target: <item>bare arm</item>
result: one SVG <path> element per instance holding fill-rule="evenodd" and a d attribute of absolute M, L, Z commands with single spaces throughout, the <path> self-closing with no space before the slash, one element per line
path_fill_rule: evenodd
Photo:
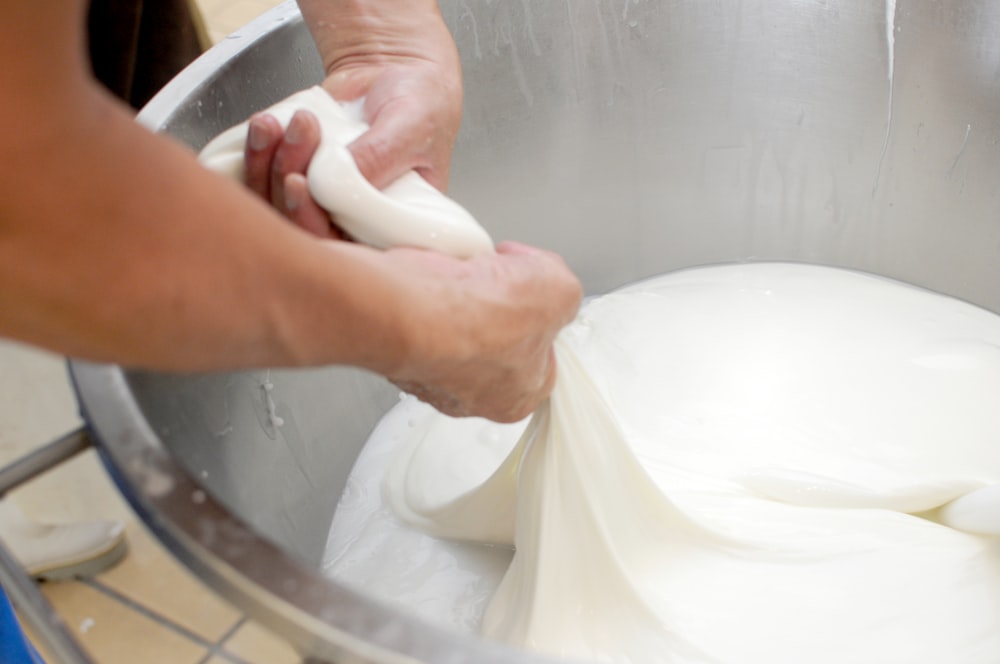
<path fill-rule="evenodd" d="M 209 370 L 268 365 L 350 364 L 374 370 L 425 395 L 446 410 L 509 419 L 525 415 L 547 392 L 552 380 L 551 341 L 558 329 L 572 318 L 579 296 L 579 285 L 555 256 L 515 246 L 470 262 L 407 250 L 380 252 L 346 242 L 320 241 L 290 225 L 242 187 L 205 172 L 188 151 L 135 125 L 127 112 L 100 91 L 87 74 L 82 49 L 83 3 L 67 1 L 40 4 L 5 3 L 0 11 L 0 57 L 11 65 L 0 70 L 0 108 L 0 334 L 80 357 L 169 370 Z"/>
<path fill-rule="evenodd" d="M 377 262 L 354 247 L 321 245 L 300 234 L 240 188 L 204 172 L 185 150 L 134 125 L 131 116 L 90 82 L 74 48 L 79 42 L 75 12 L 63 11 L 34 36 L 34 43 L 62 51 L 61 57 L 39 55 L 43 62 L 24 50 L 5 55 L 24 66 L 14 75 L 3 75 L 4 98 L 20 100 L 3 111 L 3 212 L 0 222 L 0 302 L 2 333 L 80 356 L 171 369 L 220 368 L 269 362 L 288 364 L 334 360 L 363 363 L 351 340 L 350 325 L 338 324 L 340 333 L 317 343 L 301 336 L 293 322 L 331 325 L 336 320 L 355 321 L 367 328 L 384 329 L 351 294 L 361 277 L 376 294 L 382 283 L 366 270 L 377 270 Z M 302 290 L 313 283 L 312 303 L 321 289 L 327 292 L 320 307 L 306 308 L 310 295 Z M 22 29 L 15 21 L 3 20 L 4 31 Z M 49 80 L 56 79 L 42 91 L 37 82 Z M 286 296 L 298 292 L 301 301 Z"/>

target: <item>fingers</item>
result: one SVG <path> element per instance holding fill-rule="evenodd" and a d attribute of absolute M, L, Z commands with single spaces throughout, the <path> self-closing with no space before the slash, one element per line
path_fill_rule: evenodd
<path fill-rule="evenodd" d="M 551 252 L 515 243 L 502 243 L 494 253 L 459 262 L 461 273 L 441 268 L 442 261 L 427 261 L 428 252 L 397 252 L 394 263 L 407 266 L 414 281 L 428 279 L 437 283 L 431 300 L 418 293 L 412 304 L 420 336 L 400 369 L 389 377 L 443 412 L 453 415 L 476 415 L 500 422 L 516 422 L 529 414 L 552 392 L 558 371 L 553 343 L 562 328 L 576 317 L 582 291 L 580 283 L 559 256 Z"/>
<path fill-rule="evenodd" d="M 305 231 L 322 238 L 345 239 L 339 229 L 331 223 L 328 213 L 318 205 L 309 194 L 307 181 L 305 176 L 299 173 L 293 173 L 286 176 L 283 186 L 286 210 L 286 214 L 290 220 Z"/>
<path fill-rule="evenodd" d="M 572 321 L 577 314 L 583 293 L 582 286 L 560 255 L 553 252 L 523 244 L 508 241 L 497 244 L 496 251 L 498 255 L 515 259 L 524 262 L 522 278 L 534 288 L 541 287 L 544 291 L 542 302 L 548 314 L 559 324 L 564 325 Z"/>
<path fill-rule="evenodd" d="M 513 241 L 503 241 L 496 246 L 496 252 L 500 255 L 533 257 L 543 261 L 555 263 L 564 266 L 565 263 L 560 255 L 551 251 L 533 246 Z"/>
<path fill-rule="evenodd" d="M 426 106 L 405 109 L 413 104 L 398 92 L 397 87 L 404 89 L 413 82 L 394 82 L 380 87 L 394 90 L 388 95 L 379 92 L 380 86 L 372 87 L 381 76 L 393 82 L 396 78 L 381 67 L 355 67 L 339 71 L 329 76 L 322 85 L 336 100 L 349 101 L 367 95 L 365 114 L 370 126 L 368 131 L 348 146 L 354 160 L 363 176 L 376 188 L 382 189 L 409 170 L 417 166 L 413 161 L 413 119 L 426 117 Z"/>
<path fill-rule="evenodd" d="M 319 237 L 343 239 L 343 235 L 330 221 L 329 215 L 310 196 L 305 174 L 321 138 L 319 123 L 312 113 L 300 111 L 293 116 L 286 131 L 272 115 L 259 114 L 250 119 L 245 158 L 245 180 L 248 187 L 270 203 L 298 226 Z"/>
<path fill-rule="evenodd" d="M 541 362 L 534 366 L 532 362 L 521 362 L 515 371 L 506 373 L 504 380 L 481 383 L 470 379 L 462 380 L 462 386 L 454 390 L 413 381 L 394 381 L 400 389 L 431 405 L 441 413 L 454 417 L 479 416 L 501 423 L 511 423 L 519 421 L 532 414 L 539 404 L 551 394 L 556 380 L 556 359 L 554 350 L 551 346 L 543 353 Z"/>
<path fill-rule="evenodd" d="M 245 182 L 249 188 L 265 200 L 270 201 L 271 166 L 275 153 L 281 142 L 284 132 L 281 126 L 274 117 L 266 114 L 258 114 L 252 117 L 249 124 L 245 154 Z"/>
<path fill-rule="evenodd" d="M 502 423 L 511 423 L 519 421 L 532 414 L 537 408 L 551 393 L 554 387 L 557 374 L 556 358 L 554 349 L 550 343 L 548 347 L 543 353 L 541 361 L 535 365 L 533 373 L 527 366 L 525 372 L 526 378 L 521 389 L 508 395 L 506 401 L 499 401 L 495 410 L 489 415 L 489 419 Z"/>
<path fill-rule="evenodd" d="M 320 141 L 321 133 L 318 121 L 312 113 L 298 110 L 290 121 L 281 144 L 275 149 L 270 172 L 270 200 L 276 208 L 286 213 L 289 211 L 286 200 L 284 183 L 288 175 L 293 173 L 304 174 Z"/>
<path fill-rule="evenodd" d="M 368 131 L 352 143 L 348 147 L 361 173 L 376 188 L 382 189 L 411 169 L 417 168 L 422 164 L 415 164 L 414 154 L 409 148 L 413 142 L 412 135 L 415 133 L 410 114 L 395 112 L 390 105 L 381 110 Z M 437 187 L 437 182 L 430 182 Z"/>
<path fill-rule="evenodd" d="M 539 392 L 540 398 L 547 398 L 553 390 L 557 374 L 557 362 L 554 347 L 550 346 L 546 355 L 546 361 L 542 368 L 542 384 Z M 527 415 L 529 413 L 523 413 L 518 419 Z"/>
<path fill-rule="evenodd" d="M 289 211 L 286 199 L 285 184 L 289 175 L 296 174 L 304 175 L 311 159 L 319 144 L 321 133 L 317 119 L 309 112 L 299 111 L 293 117 L 287 129 L 283 129 L 277 119 L 267 114 L 259 114 L 250 119 L 245 154 L 245 180 L 248 187 L 285 214 Z"/>
<path fill-rule="evenodd" d="M 414 170 L 442 192 L 446 188 L 451 153 L 461 118 L 461 86 L 446 84 L 447 75 L 423 60 L 406 63 L 355 68 L 332 74 L 323 85 L 338 99 L 345 100 L 365 96 L 364 110 L 370 129 L 348 147 L 361 173 L 377 188 L 383 188 L 408 171 Z"/>

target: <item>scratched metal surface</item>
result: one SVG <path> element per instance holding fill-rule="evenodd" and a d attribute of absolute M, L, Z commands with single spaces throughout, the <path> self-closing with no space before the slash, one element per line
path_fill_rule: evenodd
<path fill-rule="evenodd" d="M 465 2 L 443 3 L 462 55 L 467 89 L 464 126 L 453 170 L 452 191 L 498 237 L 532 241 L 561 251 L 595 293 L 644 276 L 691 265 L 756 258 L 802 260 L 875 271 L 959 296 L 995 310 L 1000 309 L 1000 226 L 997 222 L 1000 151 L 1000 6 L 992 2 L 960 1 L 805 0 L 696 2 L 689 0 L 589 2 Z"/>

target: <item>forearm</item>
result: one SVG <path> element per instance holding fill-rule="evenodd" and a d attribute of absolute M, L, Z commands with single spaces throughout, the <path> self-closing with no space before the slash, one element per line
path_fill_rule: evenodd
<path fill-rule="evenodd" d="M 5 170 L 7 192 L 0 228 L 0 335 L 24 339 L 73 356 L 172 370 L 205 370 L 267 365 L 348 363 L 390 373 L 405 348 L 396 319 L 405 309 L 383 257 L 360 246 L 319 242 L 294 228 L 241 187 L 204 172 L 187 151 L 137 127 L 126 113 L 98 95 L 85 101 L 98 107 L 65 124 L 57 144 L 33 142 L 3 156 L 21 166 Z"/>
<path fill-rule="evenodd" d="M 552 339 L 573 316 L 580 297 L 579 284 L 557 256 L 528 247 L 503 245 L 464 261 L 414 249 L 375 250 L 348 242 L 320 241 L 291 224 L 245 188 L 205 171 L 187 150 L 141 128 L 88 78 L 82 58 L 85 0 L 52 4 L 0 3 L 0 60 L 11 65 L 0 69 L 0 149 L 0 333 L 73 356 L 164 370 L 184 371 L 337 363 L 359 366 L 380 373 L 450 413 L 479 415 L 511 422 L 525 416 L 548 394 L 554 379 Z M 435 8 L 432 29 L 411 12 L 420 9 L 429 15 L 433 5 L 400 0 L 359 3 L 302 1 L 330 64 L 341 69 L 327 80 L 328 91 L 366 96 L 365 111 L 373 128 L 350 146 L 361 169 L 372 182 L 386 184 L 412 168 L 440 186 L 447 178 L 447 158 L 460 116 L 461 96 L 439 94 L 442 85 L 461 90 L 453 48 Z M 354 27 L 377 37 L 369 54 L 343 39 Z M 445 59 L 421 59 L 421 43 L 445 53 Z M 397 44 L 379 26 L 392 24 L 402 41 Z M 340 32 L 325 32 L 323 22 L 336 19 Z M 352 51 L 361 57 L 356 66 L 346 54 Z"/>
<path fill-rule="evenodd" d="M 328 72 L 369 55 L 390 59 L 396 56 L 408 58 L 417 57 L 432 59 L 457 59 L 450 34 L 442 19 L 436 0 L 298 0 L 299 7 L 319 49 Z"/>

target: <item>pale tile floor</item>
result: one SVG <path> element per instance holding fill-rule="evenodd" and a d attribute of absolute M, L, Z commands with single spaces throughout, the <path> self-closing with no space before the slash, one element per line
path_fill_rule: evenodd
<path fill-rule="evenodd" d="M 279 664 L 298 662 L 299 658 L 287 644 L 247 619 L 212 593 L 181 566 L 153 539 L 126 505 L 91 450 L 12 493 L 11 498 L 34 519 L 53 522 L 100 518 L 123 519 L 130 545 L 129 555 L 116 567 L 90 580 L 43 584 L 44 593 L 94 659 L 101 664 L 165 663 L 222 664 L 228 663 Z M 2 465 L 80 424 L 75 401 L 67 380 L 64 359 L 15 344 L 0 342 L 0 461 Z M 209 35 L 215 42 L 280 2 L 276 0 L 199 0 Z"/>

